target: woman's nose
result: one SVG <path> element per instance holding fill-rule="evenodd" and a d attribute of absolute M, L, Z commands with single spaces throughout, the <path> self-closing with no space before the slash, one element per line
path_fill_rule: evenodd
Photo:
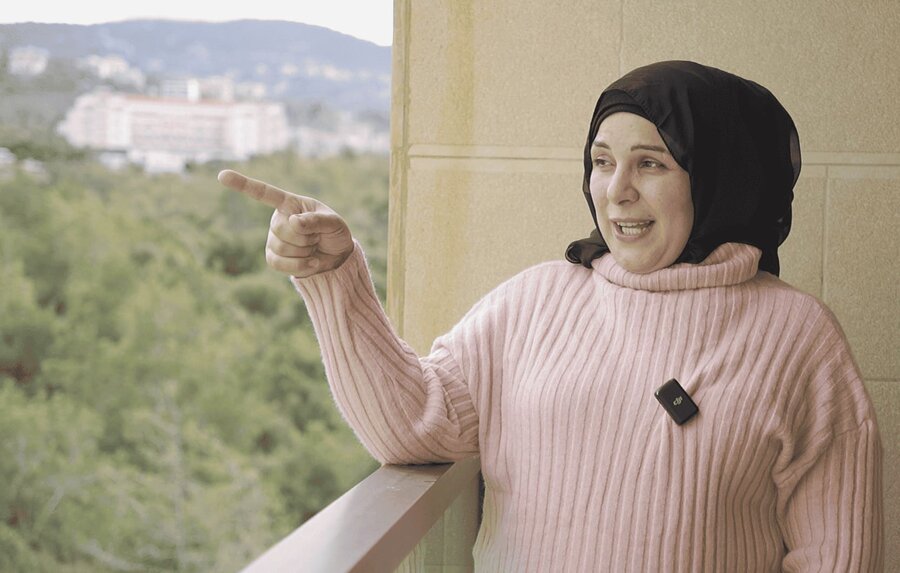
<path fill-rule="evenodd" d="M 610 203 L 617 204 L 636 201 L 639 194 L 633 184 L 631 169 L 621 168 L 616 169 L 607 186 L 607 199 Z"/>

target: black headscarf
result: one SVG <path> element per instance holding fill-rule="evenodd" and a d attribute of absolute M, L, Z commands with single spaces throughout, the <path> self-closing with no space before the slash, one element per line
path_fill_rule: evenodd
<path fill-rule="evenodd" d="M 779 275 L 778 247 L 790 232 L 793 189 L 800 172 L 801 164 L 798 134 L 790 115 L 767 89 L 754 82 L 715 68 L 688 61 L 663 61 L 635 69 L 613 83 L 600 95 L 594 111 L 584 151 L 583 191 L 596 226 L 588 238 L 570 243 L 566 253 L 566 260 L 591 268 L 591 261 L 610 251 L 600 234 L 589 186 L 592 166 L 591 147 L 601 122 L 612 113 L 624 111 L 639 115 L 653 122 L 676 162 L 689 173 L 694 214 L 693 228 L 684 250 L 675 262 L 700 263 L 722 243 L 737 242 L 757 246 L 762 252 L 759 269 Z"/>

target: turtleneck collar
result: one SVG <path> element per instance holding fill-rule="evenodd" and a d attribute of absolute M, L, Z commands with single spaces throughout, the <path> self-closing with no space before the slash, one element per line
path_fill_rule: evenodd
<path fill-rule="evenodd" d="M 608 282 L 627 288 L 658 292 L 663 291 L 684 290 L 735 285 L 749 280 L 757 274 L 761 251 L 757 247 L 740 243 L 725 243 L 716 248 L 706 259 L 699 263 L 679 263 L 659 270 L 644 274 L 627 271 L 616 263 L 612 255 L 608 253 L 592 261 L 592 268 Z"/>

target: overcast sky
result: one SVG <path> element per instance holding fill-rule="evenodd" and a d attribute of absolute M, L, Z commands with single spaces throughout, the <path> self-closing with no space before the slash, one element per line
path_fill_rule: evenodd
<path fill-rule="evenodd" d="M 20 0 L 5 2 L 0 14 L 0 23 L 33 22 L 88 24 L 118 21 L 137 18 L 156 18 L 194 20 L 217 22 L 242 19 L 286 20 L 322 26 L 384 46 L 392 45 L 393 0 L 255 0 L 243 2 L 193 2 L 189 0 L 129 0 L 117 2 L 106 0 L 77 0 L 69 3 L 56 0 Z M 208 7 L 215 4 L 215 11 Z"/>

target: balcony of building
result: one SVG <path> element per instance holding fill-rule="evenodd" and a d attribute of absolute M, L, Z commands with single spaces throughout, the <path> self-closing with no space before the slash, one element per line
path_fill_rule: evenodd
<path fill-rule="evenodd" d="M 421 354 L 487 291 L 529 265 L 560 257 L 567 244 L 593 227 L 582 193 L 582 145 L 596 97 L 602 88 L 632 68 L 658 60 L 690 59 L 762 79 L 790 111 L 800 132 L 804 166 L 795 190 L 792 234 L 781 248 L 782 279 L 824 300 L 843 325 L 877 410 L 885 445 L 885 476 L 900 475 L 900 359 L 896 309 L 900 199 L 900 123 L 885 121 L 897 107 L 889 95 L 900 91 L 900 77 L 894 71 L 899 44 L 886 41 L 900 32 L 896 9 L 886 4 L 860 9 L 847 0 L 832 2 L 813 19 L 804 3 L 790 5 L 772 0 L 751 4 L 729 3 L 712 11 L 696 2 L 477 2 L 396 0 L 393 57 L 392 132 L 388 312 L 399 334 Z M 383 467 L 247 567 L 249 573 L 276 571 L 468 571 L 478 522 L 477 457 L 450 465 Z M 900 482 L 885 478 L 887 570 L 900 570 Z"/>

